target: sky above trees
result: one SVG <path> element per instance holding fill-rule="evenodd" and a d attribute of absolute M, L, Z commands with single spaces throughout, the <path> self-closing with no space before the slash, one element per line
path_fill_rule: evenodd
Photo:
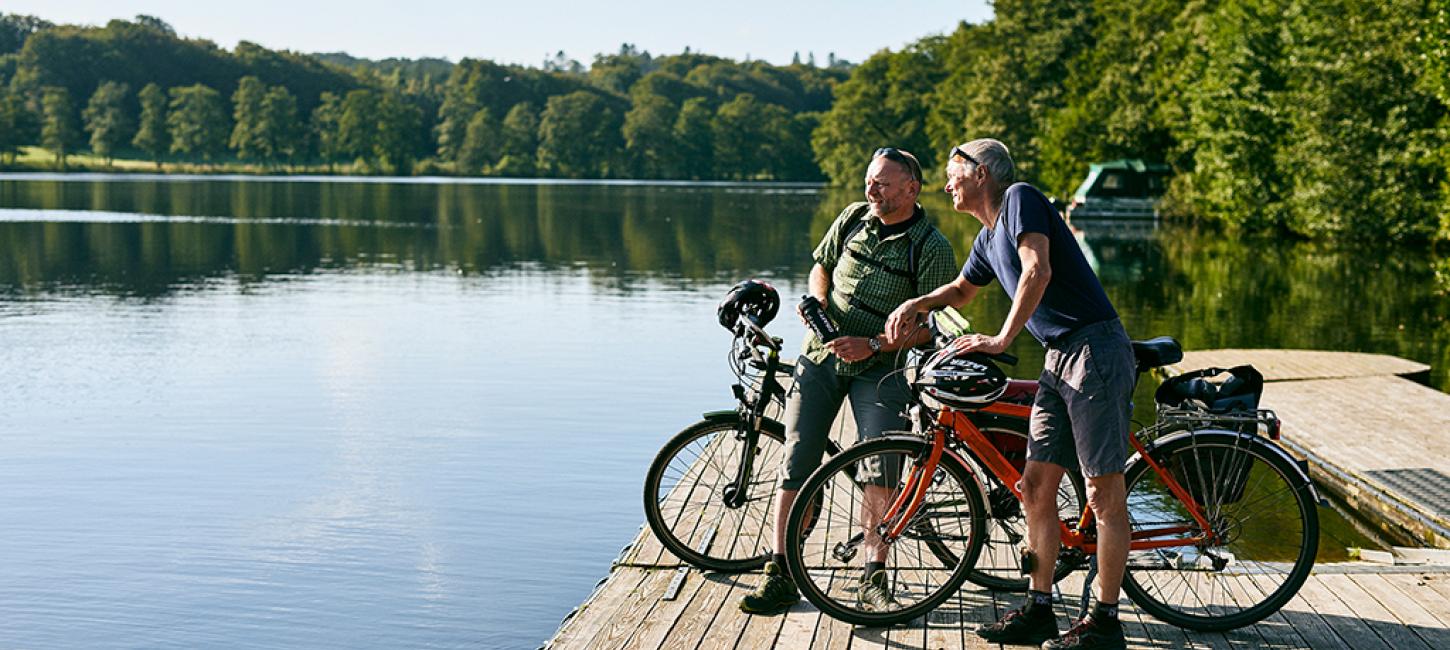
<path fill-rule="evenodd" d="M 797 52 L 803 59 L 813 52 L 822 65 L 830 53 L 858 63 L 882 48 L 899 49 L 931 33 L 950 33 L 959 21 L 982 22 L 990 19 L 993 11 L 986 0 L 916 0 L 899 4 L 874 0 L 743 0 L 721 3 L 644 0 L 624 4 L 594 0 L 556 0 L 552 2 L 471 2 L 464 0 L 415 0 L 403 3 L 386 0 L 325 0 L 304 3 L 293 0 L 255 0 L 244 3 L 202 3 L 180 0 L 6 0 L 5 12 L 37 15 L 56 23 L 103 25 L 110 20 L 144 14 L 162 17 L 184 36 L 209 39 L 229 49 L 242 39 L 272 48 L 309 52 L 342 51 L 367 58 L 410 57 L 485 58 L 500 62 L 535 65 L 559 50 L 587 64 L 597 53 L 613 52 L 624 42 L 656 54 L 677 53 L 685 48 L 737 59 L 760 59 L 787 65 Z"/>

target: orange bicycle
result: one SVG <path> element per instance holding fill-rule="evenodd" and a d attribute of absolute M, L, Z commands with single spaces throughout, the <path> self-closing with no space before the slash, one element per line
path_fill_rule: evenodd
<path fill-rule="evenodd" d="M 785 553 L 790 573 L 805 596 L 826 614 L 858 625 L 891 625 L 925 615 L 952 596 L 981 556 L 994 506 L 982 488 L 985 483 L 1007 487 L 1019 502 L 1020 465 L 1010 462 L 973 421 L 985 413 L 1025 419 L 1031 407 L 994 401 L 959 403 L 930 388 L 923 371 L 950 355 L 945 349 L 919 355 L 908 367 L 916 401 L 911 410 L 913 430 L 860 443 L 831 458 L 805 482 L 793 508 L 789 518 Z M 1303 465 L 1276 444 L 1280 423 L 1270 410 L 1222 414 L 1178 408 L 1159 408 L 1158 421 L 1129 437 L 1135 453 L 1124 468 L 1132 539 L 1124 592 L 1140 608 L 1161 620 L 1190 629 L 1216 631 L 1246 626 L 1271 615 L 1293 597 L 1311 571 L 1318 545 L 1317 493 Z M 859 547 L 879 539 L 887 549 L 888 580 L 895 601 L 885 608 L 857 601 L 860 568 L 851 561 Z M 1096 552 L 1094 516 L 1087 507 L 1060 520 L 1062 548 L 1056 579 L 1081 566 Z M 1182 358 L 1177 342 L 1166 337 L 1132 344 L 1140 373 Z M 859 466 L 876 467 L 877 484 L 891 487 L 887 500 L 868 500 L 857 477 Z M 984 375 L 1006 379 L 990 357 L 974 353 L 964 358 Z M 930 319 L 939 347 L 949 340 L 935 312 Z"/>

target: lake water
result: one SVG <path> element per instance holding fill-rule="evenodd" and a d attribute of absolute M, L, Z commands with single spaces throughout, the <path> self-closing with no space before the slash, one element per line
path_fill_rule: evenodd
<path fill-rule="evenodd" d="M 714 304 L 735 280 L 755 276 L 773 281 L 788 302 L 803 291 L 811 246 L 855 192 L 784 186 L 482 183 L 409 179 L 405 182 L 0 175 L 0 363 L 7 374 L 0 419 L 0 643 L 9 647 L 537 647 L 584 597 L 641 524 L 641 476 L 658 445 L 705 410 L 729 407 L 728 334 L 715 323 Z M 1133 337 L 1174 334 L 1188 347 L 1296 347 L 1386 352 L 1430 363 L 1432 386 L 1450 385 L 1450 311 L 1429 252 L 1350 248 L 1270 240 L 1247 242 L 1181 228 L 1088 228 L 1083 238 Z M 960 252 L 978 228 L 933 193 L 925 203 Z M 994 329 L 1006 313 L 1007 297 L 994 288 L 967 314 Z M 1042 353 L 1024 336 L 1016 375 L 1036 375 Z M 803 328 L 784 317 L 770 328 L 796 348 Z M 1352 533 L 1328 528 L 1323 544 L 1342 546 Z"/>

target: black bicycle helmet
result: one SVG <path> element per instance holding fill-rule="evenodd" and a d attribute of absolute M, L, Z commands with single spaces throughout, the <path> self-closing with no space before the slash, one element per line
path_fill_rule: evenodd
<path fill-rule="evenodd" d="M 733 331 L 741 314 L 749 316 L 756 325 L 763 328 L 777 315 L 780 304 L 779 294 L 769 283 L 752 279 L 743 281 L 733 286 L 716 309 L 720 324 L 728 330 Z"/>
<path fill-rule="evenodd" d="M 991 404 L 1001 397 L 1008 386 L 1008 379 L 1004 372 L 988 359 L 977 353 L 962 353 L 948 346 L 932 354 L 923 364 L 914 384 L 920 390 L 923 403 L 930 408 L 940 408 L 944 405 L 959 409 L 975 409 Z"/>

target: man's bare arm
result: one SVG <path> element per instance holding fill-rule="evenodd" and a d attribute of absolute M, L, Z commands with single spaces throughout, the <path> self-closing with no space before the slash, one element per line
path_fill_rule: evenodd
<path fill-rule="evenodd" d="M 959 349 L 994 354 L 1004 351 L 1021 331 L 1038 306 L 1052 275 L 1049 259 L 1049 241 L 1046 235 L 1039 233 L 1026 233 L 1019 238 L 1018 253 L 1022 263 L 1022 272 L 1012 306 L 1001 330 L 995 337 L 976 334 L 961 337 L 952 344 Z"/>
<path fill-rule="evenodd" d="M 923 296 L 907 301 L 897 308 L 888 318 L 885 330 L 887 340 L 898 348 L 921 342 L 927 335 L 915 333 L 921 331 L 916 322 L 916 315 L 938 307 L 949 306 L 960 308 L 975 298 L 981 288 L 959 275 L 953 281 L 943 285 Z M 912 341 L 902 342 L 908 336 L 914 337 Z"/>
<path fill-rule="evenodd" d="M 830 288 L 830 273 L 820 264 L 818 263 L 813 266 L 809 276 L 808 287 L 808 292 L 824 305 L 827 303 L 827 294 Z"/>

